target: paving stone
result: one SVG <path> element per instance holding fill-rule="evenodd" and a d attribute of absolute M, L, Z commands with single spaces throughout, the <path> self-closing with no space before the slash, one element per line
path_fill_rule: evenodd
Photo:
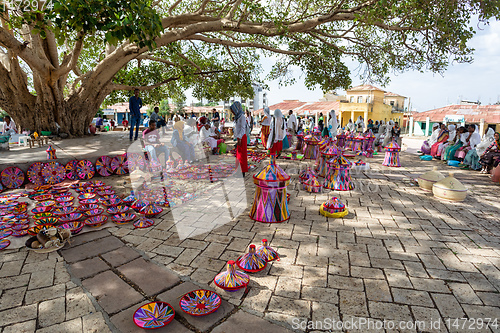
<path fill-rule="evenodd" d="M 85 243 L 109 236 L 110 236 L 110 234 L 108 230 L 104 229 L 101 230 L 93 231 L 80 234 L 71 238 L 71 243 L 72 247 L 75 247 Z"/>
<path fill-rule="evenodd" d="M 58 324 L 47 327 L 36 331 L 38 333 L 45 333 L 62 332 L 66 333 L 67 332 L 82 332 L 82 322 L 81 318 L 75 318 L 75 319 Z"/>
<path fill-rule="evenodd" d="M 66 287 L 65 284 L 58 284 L 53 286 L 39 289 L 32 290 L 28 290 L 25 295 L 25 304 L 30 304 L 39 302 L 51 299 L 65 296 Z"/>
<path fill-rule="evenodd" d="M 447 270 L 427 269 L 428 274 L 433 278 L 435 279 L 439 279 L 448 281 L 461 282 L 467 282 L 466 280 L 461 273 Z"/>
<path fill-rule="evenodd" d="M 248 333 L 253 333 L 257 332 L 262 333 L 286 333 L 291 331 L 283 327 L 270 323 L 263 319 L 240 310 L 236 313 L 231 316 L 225 321 L 220 325 L 215 328 L 211 333 L 227 333 L 231 332 Z"/>
<path fill-rule="evenodd" d="M 330 288 L 313 287 L 307 286 L 302 286 L 301 299 L 318 302 L 324 302 L 329 303 L 338 304 L 338 290 Z"/>
<path fill-rule="evenodd" d="M 310 309 L 310 302 L 308 301 L 292 299 L 284 297 L 278 296 L 272 296 L 268 307 L 268 311 L 273 312 L 281 313 L 292 316 L 299 317 L 304 316 L 304 313 L 309 313 Z"/>
<path fill-rule="evenodd" d="M 210 284 L 213 280 L 216 273 L 213 272 L 202 268 L 198 268 L 192 273 L 190 277 L 192 281 L 202 284 Z"/>
<path fill-rule="evenodd" d="M 101 257 L 114 267 L 117 267 L 139 257 L 140 255 L 138 252 L 127 246 L 122 246 L 122 247 L 106 253 Z"/>
<path fill-rule="evenodd" d="M 407 289 L 395 288 L 391 288 L 393 297 L 395 302 L 405 304 L 414 305 L 418 305 L 432 307 L 433 305 L 432 301 L 428 293 L 423 291 L 411 290 Z"/>
<path fill-rule="evenodd" d="M 16 307 L 8 310 L 0 311 L 0 326 L 6 326 L 12 324 L 21 322 L 37 318 L 37 304 L 32 304 L 32 305 Z"/>
<path fill-rule="evenodd" d="M 464 304 L 463 306 L 464 310 L 469 318 L 475 318 L 473 319 L 484 318 L 496 318 L 496 319 L 500 318 L 500 310 L 498 306 L 490 307 L 492 306 L 486 306 L 472 305 Z M 491 328 L 494 328 L 494 331 L 498 331 L 498 326 L 496 327 L 491 326 Z"/>
<path fill-rule="evenodd" d="M 176 275 L 153 263 L 145 261 L 143 258 L 138 258 L 130 262 L 117 268 L 124 276 L 130 280 L 149 296 L 152 296 L 172 287 L 180 281 Z"/>
<path fill-rule="evenodd" d="M 66 296 L 66 321 L 79 317 L 83 316 L 87 314 L 95 311 L 95 309 L 89 298 L 85 293 L 81 287 L 77 287 L 67 291 Z"/>
<path fill-rule="evenodd" d="M 0 278 L 0 290 L 2 290 L 14 288 L 24 286 L 28 286 L 29 281 L 31 276 L 30 274 L 24 274 L 22 275 L 10 277 L 4 277 Z"/>
<path fill-rule="evenodd" d="M 305 285 L 320 287 L 327 287 L 328 268 L 324 267 L 317 267 L 305 266 L 303 276 L 302 283 Z"/>
<path fill-rule="evenodd" d="M 406 272 L 401 270 L 388 269 L 384 269 L 387 280 L 390 286 L 393 287 L 412 288 L 412 285 L 408 277 Z"/>
<path fill-rule="evenodd" d="M 374 301 L 387 302 L 391 302 L 392 299 L 389 287 L 385 280 L 364 279 L 365 289 L 366 287 L 366 293 L 368 300 Z"/>
<path fill-rule="evenodd" d="M 36 289 L 46 287 L 53 285 L 54 277 L 54 269 L 45 269 L 47 270 L 42 270 L 34 272 L 31 274 L 30 281 L 28 286 L 28 290 Z"/>
<path fill-rule="evenodd" d="M 441 318 L 438 310 L 424 307 L 412 306 L 411 308 L 415 318 L 415 322 L 423 322 L 426 328 L 423 328 L 419 331 L 445 332 L 447 332 L 443 319 Z"/>
<path fill-rule="evenodd" d="M 499 306 L 497 305 L 500 304 L 500 293 L 481 292 L 477 292 L 478 297 L 482 300 L 485 305 L 495 306 Z"/>
<path fill-rule="evenodd" d="M 226 266 L 226 262 L 221 260 L 215 259 L 205 256 L 202 254 L 194 259 L 191 263 L 190 265 L 191 267 L 200 268 L 207 270 L 214 271 L 218 273 L 219 272 Z"/>
<path fill-rule="evenodd" d="M 353 277 L 362 278 L 381 279 L 385 279 L 385 277 L 382 270 L 379 269 L 362 267 L 351 266 L 351 274 Z"/>
<path fill-rule="evenodd" d="M 460 303 L 473 304 L 477 304 L 481 305 L 482 303 L 481 301 L 474 292 L 474 291 L 470 285 L 462 283 L 450 283 L 449 286 L 457 299 Z"/>
<path fill-rule="evenodd" d="M 466 279 L 470 286 L 476 291 L 496 291 L 496 288 L 480 273 L 475 273 L 463 272 L 462 274 Z"/>
<path fill-rule="evenodd" d="M 449 295 L 432 293 L 431 295 L 439 310 L 441 314 L 444 318 L 460 318 L 464 317 L 464 313 L 460 305 L 457 300 L 453 295 Z"/>
<path fill-rule="evenodd" d="M 31 320 L 29 321 L 23 322 L 8 326 L 3 329 L 2 333 L 30 333 L 35 332 L 36 328 L 36 320 Z"/>
<path fill-rule="evenodd" d="M 343 315 L 349 315 L 367 317 L 368 313 L 366 301 L 366 296 L 363 292 L 347 290 L 339 290 L 339 302 L 340 310 Z"/>
<path fill-rule="evenodd" d="M 142 295 L 140 294 L 127 284 L 111 271 L 106 271 L 82 282 L 82 285 L 95 297 L 99 305 L 108 313 L 112 314 L 139 302 L 143 299 Z"/>
<path fill-rule="evenodd" d="M 287 297 L 292 298 L 299 298 L 300 294 L 301 284 L 301 279 L 298 279 L 286 277 L 279 277 L 278 280 L 275 290 L 275 295 Z"/>
<path fill-rule="evenodd" d="M 444 281 L 435 279 L 429 279 L 410 277 L 410 279 L 415 289 L 433 292 L 450 293 L 449 289 L 446 285 Z"/>
<path fill-rule="evenodd" d="M 272 291 L 260 288 L 251 288 L 249 291 L 242 304 L 242 308 L 253 313 L 258 312 L 256 313 L 263 314 L 266 309 L 272 295 Z"/>
<path fill-rule="evenodd" d="M 180 297 L 186 293 L 200 288 L 192 283 L 188 282 L 185 282 L 157 296 L 159 300 L 166 302 L 172 305 L 177 314 L 183 318 L 191 325 L 202 332 L 205 332 L 223 318 L 234 309 L 234 306 L 223 300 L 219 309 L 214 313 L 209 316 L 203 317 L 196 317 L 185 314 L 181 309 L 180 311 L 179 302 Z"/>
<path fill-rule="evenodd" d="M 36 271 L 43 270 L 50 268 L 53 268 L 56 264 L 56 259 L 54 258 L 55 259 L 50 259 L 32 263 L 23 264 L 21 273 L 32 273 Z"/>
<path fill-rule="evenodd" d="M 18 288 L 12 289 L 7 290 L 2 293 L 1 292 L 0 303 L 0 311 L 3 310 L 10 308 L 15 307 L 22 305 L 23 301 L 26 291 L 26 287 L 22 287 Z"/>
<path fill-rule="evenodd" d="M 124 244 L 117 238 L 113 236 L 101 238 L 78 246 L 74 246 L 61 252 L 65 260 L 69 263 L 77 262 L 86 259 L 91 258 L 104 253 L 114 250 L 123 246 Z"/>
<path fill-rule="evenodd" d="M 111 332 L 101 312 L 95 312 L 97 313 L 92 313 L 84 316 L 82 317 L 83 325 L 83 332 L 86 333 L 106 333 Z"/>
<path fill-rule="evenodd" d="M 408 306 L 398 304 L 381 302 L 373 301 L 369 301 L 369 308 L 371 317 L 380 319 L 395 320 L 402 321 L 413 320 Z"/>
<path fill-rule="evenodd" d="M 97 274 L 106 270 L 111 269 L 103 260 L 98 257 L 93 258 L 73 263 L 69 265 L 69 270 L 73 276 L 79 279 L 83 279 Z"/>
<path fill-rule="evenodd" d="M 176 257 L 178 258 L 174 260 L 174 263 L 181 265 L 185 265 L 188 266 L 201 252 L 200 250 L 194 249 L 185 249 L 181 254 Z"/>
<path fill-rule="evenodd" d="M 312 317 L 311 319 L 314 324 L 315 322 L 315 328 L 320 329 L 316 323 L 322 322 L 320 323 L 327 323 L 326 319 L 331 320 L 340 321 L 339 306 L 330 303 L 316 302 L 312 302 Z"/>
<path fill-rule="evenodd" d="M 356 291 L 363 291 L 364 289 L 363 280 L 358 278 L 340 276 L 330 275 L 328 278 L 328 287 L 338 289 L 344 289 Z"/>
<path fill-rule="evenodd" d="M 0 278 L 2 278 L 19 275 L 23 266 L 23 261 L 17 260 L 18 261 L 14 261 L 4 262 L 0 269 Z"/>
<path fill-rule="evenodd" d="M 61 323 L 65 321 L 65 298 L 63 297 L 50 300 L 41 302 L 38 306 L 38 324 L 42 327 L 46 327 Z"/>

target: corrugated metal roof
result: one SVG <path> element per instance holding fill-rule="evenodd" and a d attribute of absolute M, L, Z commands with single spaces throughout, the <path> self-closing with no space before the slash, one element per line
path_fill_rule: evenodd
<path fill-rule="evenodd" d="M 450 115 L 463 115 L 466 122 L 471 123 L 478 123 L 482 119 L 484 119 L 486 123 L 495 124 L 500 124 L 500 105 L 451 105 L 440 108 L 413 114 L 414 121 L 425 121 L 428 116 L 431 122 L 439 122 L 443 121 L 445 116 Z"/>

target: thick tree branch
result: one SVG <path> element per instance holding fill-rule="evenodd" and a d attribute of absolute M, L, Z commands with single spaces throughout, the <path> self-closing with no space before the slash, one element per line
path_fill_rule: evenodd
<path fill-rule="evenodd" d="M 141 91 L 145 91 L 154 89 L 159 87 L 170 82 L 175 81 L 181 79 L 181 76 L 175 76 L 177 77 L 172 77 L 153 85 L 145 86 L 134 86 L 118 84 L 112 84 L 111 86 L 112 90 L 133 90 L 138 89 Z M 230 70 L 214 70 L 212 71 L 200 72 L 196 72 L 191 75 L 195 75 L 204 76 L 206 75 L 215 74 L 224 72 L 228 72 Z"/>

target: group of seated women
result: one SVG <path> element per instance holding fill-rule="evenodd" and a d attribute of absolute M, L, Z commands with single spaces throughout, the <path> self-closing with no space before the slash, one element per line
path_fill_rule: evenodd
<path fill-rule="evenodd" d="M 443 161 L 456 160 L 460 161 L 459 167 L 463 169 L 481 170 L 481 173 L 490 173 L 493 168 L 497 167 L 500 161 L 500 134 L 489 128 L 482 139 L 478 131 L 478 126 L 472 124 L 465 127 L 460 127 L 457 129 L 455 125 L 447 125 L 441 124 L 434 124 L 432 134 L 430 138 L 424 142 L 421 149 L 422 153 Z"/>

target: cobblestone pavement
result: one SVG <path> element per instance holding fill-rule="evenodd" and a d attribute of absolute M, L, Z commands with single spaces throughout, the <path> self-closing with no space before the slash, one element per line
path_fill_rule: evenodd
<path fill-rule="evenodd" d="M 440 162 L 422 162 L 416 156 L 402 154 L 403 169 L 381 167 L 382 155 L 370 160 L 372 171 L 354 175 L 355 191 L 309 194 L 300 189 L 296 174 L 310 162 L 277 161 L 292 177 L 289 221 L 278 224 L 265 224 L 252 221 L 247 215 L 255 190 L 249 174 L 245 179 L 246 189 L 229 188 L 228 196 L 247 199 L 249 205 L 245 212 L 232 220 L 210 209 L 211 201 L 191 210 L 188 206 L 174 215 L 169 210 L 160 216 L 153 227 L 144 229 L 122 226 L 76 236 L 70 246 L 59 254 L 39 255 L 22 250 L 0 252 L 0 332 L 129 332 L 138 331 L 131 320 L 132 313 L 141 304 L 154 299 L 168 301 L 176 310 L 176 320 L 160 332 L 247 332 L 328 331 L 328 327 L 318 327 L 330 319 L 361 324 L 359 318 L 400 322 L 422 321 L 427 326 L 405 330 L 400 328 L 355 327 L 348 332 L 418 332 L 470 332 L 500 332 L 499 328 L 485 326 L 488 318 L 500 318 L 500 206 L 498 186 L 478 173 L 453 169 L 457 176 L 470 190 L 464 203 L 441 202 L 412 185 L 410 181 L 436 164 L 444 171 L 453 170 Z M 249 289 L 230 293 L 213 287 L 213 277 L 225 267 L 226 261 L 238 258 L 251 243 L 258 244 L 265 237 L 280 254 L 281 259 L 268 265 L 264 271 L 252 275 Z M 201 318 L 187 317 L 178 308 L 178 299 L 184 293 L 199 287 L 215 289 L 225 301 L 215 314 Z M 334 195 L 339 196 L 349 209 L 350 214 L 341 219 L 328 219 L 318 214 L 319 205 Z M 180 240 L 176 225 L 180 221 L 189 221 L 193 236 Z M 453 321 L 467 317 L 469 321 Z M 479 318 L 485 321 L 481 328 Z"/>

